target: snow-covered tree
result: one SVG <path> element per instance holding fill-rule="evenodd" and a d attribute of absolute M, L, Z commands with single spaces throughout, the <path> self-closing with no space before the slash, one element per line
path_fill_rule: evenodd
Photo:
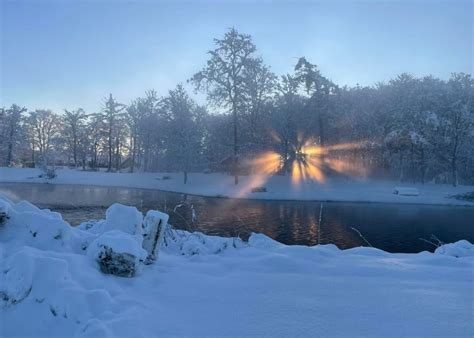
<path fill-rule="evenodd" d="M 167 137 L 166 141 L 167 155 L 171 157 L 175 165 L 173 167 L 179 170 L 183 171 L 183 183 L 187 184 L 188 173 L 193 164 L 201 160 L 200 152 L 202 139 L 202 133 L 199 125 L 203 118 L 203 110 L 196 106 L 196 105 L 186 92 L 180 83 L 174 90 L 169 91 L 169 95 L 164 99 L 164 103 L 166 115 L 166 123 Z"/>
<path fill-rule="evenodd" d="M 233 155 L 235 184 L 238 185 L 238 178 L 237 171 L 239 150 L 238 133 L 238 118 L 241 113 L 241 108 L 243 104 L 246 81 L 244 76 L 250 73 L 249 68 L 253 68 L 260 64 L 260 60 L 255 56 L 256 48 L 250 35 L 242 34 L 238 32 L 235 28 L 231 28 L 225 35 L 223 39 L 214 39 L 216 49 L 209 51 L 210 57 L 205 67 L 191 78 L 191 82 L 195 84 L 197 90 L 203 90 L 207 92 L 209 101 L 216 106 L 226 109 L 230 109 L 233 121 Z"/>
<path fill-rule="evenodd" d="M 4 144 L 6 149 L 5 163 L 6 167 L 11 165 L 14 157 L 14 153 L 15 147 L 19 141 L 18 137 L 21 125 L 22 118 L 22 114 L 27 111 L 27 109 L 16 104 L 12 104 L 10 108 L 6 109 L 2 109 L 2 121 L 3 119 L 2 128 L 2 144 Z"/>
<path fill-rule="evenodd" d="M 69 151 L 72 155 L 75 167 L 79 166 L 78 165 L 79 151 L 80 145 L 86 141 L 83 139 L 84 133 L 82 132 L 85 128 L 85 121 L 87 116 L 83 109 L 80 108 L 76 110 L 69 111 L 65 109 L 62 117 L 63 127 L 62 133 L 66 141 L 67 146 Z"/>

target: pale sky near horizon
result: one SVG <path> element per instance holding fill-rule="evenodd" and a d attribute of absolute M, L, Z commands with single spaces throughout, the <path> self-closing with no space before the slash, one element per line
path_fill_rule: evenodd
<path fill-rule="evenodd" d="M 466 0 L 316 1 L 221 1 L 213 0 L 187 1 L 35 0 L 0 0 L 0 59 L 0 107 L 17 103 L 31 109 L 45 108 L 60 112 L 64 109 L 84 108 L 89 113 L 99 111 L 105 96 L 112 92 L 121 103 L 127 103 L 152 88 L 164 95 L 179 83 L 184 82 L 205 65 L 207 51 L 213 48 L 213 38 L 219 38 L 232 26 L 244 33 L 251 34 L 258 49 L 258 53 L 278 76 L 292 71 L 298 57 L 303 56 L 318 66 L 324 75 L 340 85 L 371 85 L 380 81 L 386 81 L 405 71 L 417 76 L 432 75 L 445 79 L 453 72 L 473 73 L 473 0 Z"/>

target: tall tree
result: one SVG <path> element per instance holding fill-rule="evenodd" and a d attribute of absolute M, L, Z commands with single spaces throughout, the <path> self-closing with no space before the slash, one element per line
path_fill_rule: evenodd
<path fill-rule="evenodd" d="M 234 179 L 236 186 L 238 183 L 238 157 L 239 153 L 238 132 L 238 122 L 239 108 L 242 107 L 246 69 L 255 67 L 259 63 L 259 59 L 255 56 L 256 48 L 250 35 L 242 34 L 238 32 L 235 28 L 231 28 L 225 35 L 223 39 L 214 39 L 216 49 L 209 51 L 210 57 L 205 67 L 191 78 L 191 82 L 195 84 L 197 90 L 203 90 L 207 92 L 209 101 L 219 107 L 226 108 L 230 108 L 233 119 L 233 149 Z"/>
<path fill-rule="evenodd" d="M 70 111 L 66 110 L 62 118 L 63 123 L 64 127 L 64 135 L 66 139 L 69 148 L 72 152 L 75 168 L 78 164 L 78 150 L 81 130 L 82 131 L 85 127 L 84 123 L 87 116 L 83 109 L 79 108 L 80 109 Z"/>
<path fill-rule="evenodd" d="M 51 151 L 53 150 L 53 141 L 58 135 L 60 129 L 59 126 L 59 117 L 50 110 L 39 109 L 29 113 L 28 122 L 31 127 L 31 130 L 33 134 L 34 143 L 37 147 L 40 160 L 47 164 L 50 160 Z"/>
<path fill-rule="evenodd" d="M 188 171 L 190 170 L 192 163 L 199 161 L 199 157 L 202 135 L 198 126 L 202 111 L 196 105 L 185 91 L 183 86 L 180 84 L 173 90 L 169 91 L 169 95 L 164 100 L 166 115 L 167 113 L 167 150 L 172 157 L 175 164 L 178 169 L 183 171 L 183 183 L 186 184 L 188 179 Z"/>
<path fill-rule="evenodd" d="M 14 104 L 8 109 L 4 110 L 5 126 L 5 140 L 7 147 L 7 153 L 5 163 L 6 166 L 10 166 L 12 163 L 14 152 L 14 147 L 17 141 L 17 136 L 20 129 L 20 124 L 22 119 L 22 115 L 27 109 L 18 105 Z"/>
<path fill-rule="evenodd" d="M 107 146 L 108 154 L 108 167 L 107 171 L 111 172 L 112 168 L 114 151 L 118 149 L 117 144 L 118 131 L 117 129 L 118 125 L 118 121 L 122 115 L 122 111 L 125 109 L 125 105 L 118 103 L 113 97 L 110 93 L 109 96 L 106 100 L 103 110 L 103 115 L 107 128 L 107 140 L 108 148 Z"/>
<path fill-rule="evenodd" d="M 318 127 L 319 135 L 319 142 L 321 146 L 324 146 L 326 142 L 326 126 L 328 123 L 330 107 L 330 95 L 334 95 L 337 91 L 337 86 L 332 82 L 323 76 L 321 74 L 316 65 L 309 62 L 302 56 L 298 61 L 295 67 L 296 77 L 304 86 L 309 97 L 308 105 L 309 104 L 311 110 L 315 112 L 316 118 L 316 124 Z"/>

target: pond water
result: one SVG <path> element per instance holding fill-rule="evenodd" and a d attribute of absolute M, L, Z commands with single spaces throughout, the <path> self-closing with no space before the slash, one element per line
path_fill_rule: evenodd
<path fill-rule="evenodd" d="M 47 208 L 60 212 L 65 220 L 74 225 L 90 219 L 104 219 L 106 208 L 116 202 L 135 206 L 144 213 L 150 209 L 165 211 L 170 214 L 170 222 L 175 228 L 201 231 L 209 235 L 236 236 L 246 239 L 252 231 L 262 233 L 282 243 L 310 245 L 335 243 L 339 248 L 347 248 L 370 245 L 391 252 L 419 252 L 425 250 L 433 251 L 434 246 L 420 239 L 429 239 L 433 234 L 444 242 L 453 242 L 464 238 L 474 243 L 474 207 L 367 203 L 280 201 L 244 200 L 211 198 L 143 189 L 45 184 L 20 184 L 0 183 L 0 193 L 14 200 L 26 199 L 42 208 Z M 321 222 L 319 222 L 321 204 L 323 208 Z M 196 217 L 193 223 L 192 208 Z"/>

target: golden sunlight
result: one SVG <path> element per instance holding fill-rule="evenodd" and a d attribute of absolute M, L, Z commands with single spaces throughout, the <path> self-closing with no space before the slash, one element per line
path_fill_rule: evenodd
<path fill-rule="evenodd" d="M 340 155 L 340 151 L 354 150 L 359 149 L 365 146 L 367 142 L 359 142 L 338 144 L 326 146 L 321 146 L 311 139 L 304 141 L 302 135 L 298 133 L 298 141 L 299 145 L 292 146 L 291 154 L 286 154 L 287 158 L 286 163 L 283 155 L 273 151 L 266 152 L 249 162 L 252 172 L 260 174 L 256 176 L 248 182 L 247 188 L 262 184 L 267 180 L 267 176 L 274 174 L 282 170 L 286 170 L 291 176 L 291 181 L 294 186 L 298 186 L 302 182 L 307 181 L 324 182 L 326 178 L 325 172 L 333 171 L 341 174 L 362 176 L 367 174 L 367 170 L 365 167 L 346 159 Z"/>

